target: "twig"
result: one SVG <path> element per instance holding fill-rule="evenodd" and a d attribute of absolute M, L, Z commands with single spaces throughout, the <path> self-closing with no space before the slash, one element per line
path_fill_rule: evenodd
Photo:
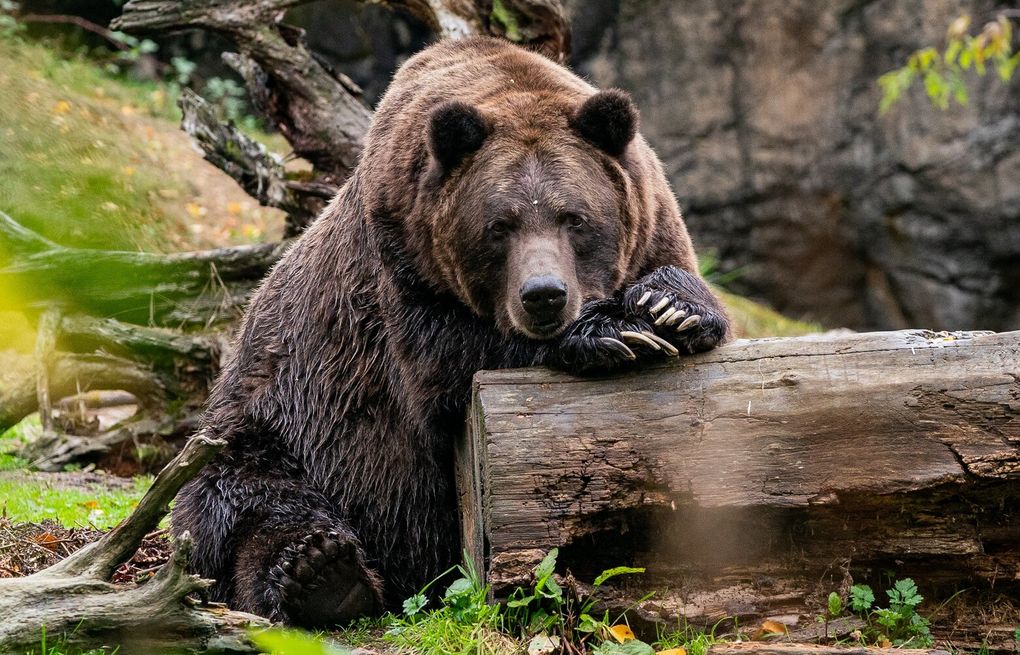
<path fill-rule="evenodd" d="M 61 24 L 70 24 L 103 37 L 115 47 L 120 50 L 127 51 L 131 49 L 129 45 L 120 40 L 113 31 L 79 16 L 58 14 L 28 14 L 17 17 L 21 22 Z"/>

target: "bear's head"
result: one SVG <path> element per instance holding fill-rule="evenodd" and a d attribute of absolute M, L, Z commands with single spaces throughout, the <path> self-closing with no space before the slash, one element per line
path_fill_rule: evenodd
<path fill-rule="evenodd" d="M 443 283 L 477 314 L 492 317 L 503 331 L 519 333 L 534 339 L 551 339 L 576 318 L 584 300 L 609 296 L 623 280 L 633 234 L 632 185 L 626 169 L 627 152 L 636 136 L 638 116 L 630 97 L 622 91 L 607 89 L 571 104 L 559 99 L 530 107 L 504 103 L 498 113 L 457 101 L 441 102 L 430 112 L 427 133 L 429 163 L 421 190 L 432 203 L 428 240 Z"/>

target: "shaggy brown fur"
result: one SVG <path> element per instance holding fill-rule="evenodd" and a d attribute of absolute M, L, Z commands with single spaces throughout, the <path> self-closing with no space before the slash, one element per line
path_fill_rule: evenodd
<path fill-rule="evenodd" d="M 174 530 L 191 530 L 197 545 L 195 564 L 201 574 L 218 580 L 214 595 L 238 608 L 299 625 L 326 625 L 397 604 L 454 561 L 458 546 L 451 446 L 462 425 L 472 374 L 479 369 L 544 364 L 578 372 L 615 370 L 667 352 L 696 352 L 722 341 L 729 326 L 718 302 L 698 275 L 694 251 L 659 162 L 637 131 L 637 114 L 628 96 L 619 91 L 598 92 L 566 69 L 504 41 L 479 38 L 436 44 L 402 66 L 376 113 L 362 161 L 350 181 L 266 279 L 247 310 L 232 359 L 215 386 L 204 421 L 209 431 L 230 441 L 226 450 L 181 492 L 173 517 Z M 642 342 L 627 331 L 652 335 Z"/>

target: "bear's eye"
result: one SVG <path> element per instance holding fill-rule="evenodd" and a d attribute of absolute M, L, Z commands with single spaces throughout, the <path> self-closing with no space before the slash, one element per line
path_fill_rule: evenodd
<path fill-rule="evenodd" d="M 579 228 L 584 226 L 586 222 L 583 216 L 576 214 L 571 213 L 562 215 L 561 222 L 571 228 Z"/>
<path fill-rule="evenodd" d="M 507 221 L 501 220 L 496 220 L 491 222 L 486 226 L 490 234 L 496 237 L 500 237 L 506 235 L 510 230 L 510 225 Z"/>

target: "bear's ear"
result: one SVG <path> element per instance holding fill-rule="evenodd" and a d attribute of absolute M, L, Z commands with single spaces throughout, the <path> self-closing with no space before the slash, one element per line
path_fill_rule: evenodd
<path fill-rule="evenodd" d="M 578 134 L 613 157 L 619 157 L 636 135 L 638 124 L 638 112 L 629 94 L 616 88 L 598 92 L 585 100 L 570 119 L 570 125 Z"/>
<path fill-rule="evenodd" d="M 454 100 L 444 102 L 435 107 L 430 114 L 429 135 L 429 148 L 432 155 L 446 172 L 455 167 L 468 155 L 478 150 L 490 132 L 490 128 L 486 120 L 477 109 L 463 102 Z"/>

